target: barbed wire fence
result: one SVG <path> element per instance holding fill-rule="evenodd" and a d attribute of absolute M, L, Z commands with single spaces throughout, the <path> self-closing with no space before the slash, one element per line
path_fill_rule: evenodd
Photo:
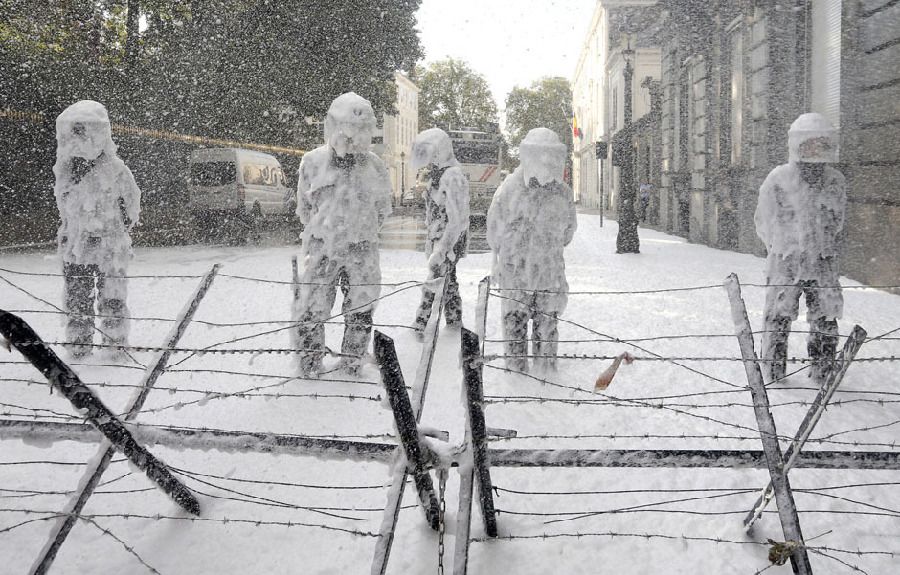
<path fill-rule="evenodd" d="M 750 385 L 725 378 L 702 365 L 722 363 L 760 366 L 766 359 L 718 355 L 659 353 L 648 346 L 655 342 L 693 341 L 736 337 L 726 333 L 675 334 L 622 338 L 603 333 L 576 320 L 560 317 L 560 323 L 587 334 L 584 338 L 560 339 L 560 344 L 586 345 L 601 344 L 625 345 L 637 352 L 636 361 L 667 363 L 693 376 L 719 384 L 722 388 L 689 393 L 622 397 L 586 389 L 554 375 L 523 372 L 501 365 L 508 359 L 539 359 L 546 356 L 485 353 L 488 348 L 506 343 L 502 338 L 485 338 L 489 299 L 501 301 L 512 297 L 501 289 L 485 289 L 484 301 L 479 303 L 476 320 L 480 332 L 478 369 L 538 383 L 545 390 L 566 394 L 565 398 L 554 394 L 483 395 L 480 404 L 485 408 L 549 404 L 586 410 L 619 409 L 652 410 L 675 418 L 713 425 L 718 429 L 705 433 L 568 433 L 538 432 L 509 434 L 485 428 L 473 438 L 469 428 L 466 446 L 470 455 L 478 451 L 478 441 L 486 466 L 522 465 L 522 450 L 487 448 L 488 443 L 512 443 L 530 440 L 579 442 L 584 440 L 689 442 L 695 440 L 744 443 L 759 440 L 759 425 L 723 415 L 707 415 L 706 410 L 735 411 L 761 407 L 757 400 L 731 399 L 734 394 L 748 395 Z M 250 486 L 270 487 L 276 485 L 291 490 L 366 492 L 402 492 L 410 481 L 406 475 L 392 487 L 383 484 L 335 485 L 267 480 L 249 476 L 236 478 L 179 468 L 171 469 L 195 494 L 264 509 L 286 510 L 331 520 L 268 520 L 244 516 L 218 517 L 184 517 L 147 513 L 101 514 L 21 507 L 0 509 L 4 513 L 23 515 L 22 521 L 0 528 L 0 534 L 38 522 L 69 520 L 91 526 L 120 545 L 150 572 L 159 572 L 102 522 L 117 519 L 138 519 L 150 522 L 186 521 L 227 524 L 232 523 L 258 528 L 287 527 L 323 530 L 376 540 L 377 547 L 393 535 L 394 527 L 377 529 L 376 514 L 393 514 L 418 505 L 378 505 L 300 505 L 288 499 L 258 495 L 246 489 Z M 214 329 L 250 329 L 239 336 L 216 338 L 214 343 L 200 346 L 121 346 L 131 354 L 164 353 L 184 356 L 162 368 L 160 374 L 187 374 L 205 377 L 224 376 L 262 381 L 231 391 L 216 391 L 199 386 L 157 385 L 154 391 L 194 395 L 192 399 L 138 408 L 135 414 L 156 414 L 189 406 L 203 406 L 211 401 L 252 398 L 382 403 L 381 382 L 359 378 L 339 379 L 326 372 L 328 380 L 371 389 L 366 393 L 295 393 L 282 390 L 287 384 L 304 378 L 263 371 L 180 367 L 188 361 L 207 354 L 244 356 L 287 355 L 304 351 L 286 347 L 241 347 L 296 328 L 301 324 L 292 320 L 264 320 L 245 322 L 221 322 L 194 319 L 190 321 Z M 223 449 L 263 452 L 318 453 L 354 453 L 353 457 L 386 463 L 394 456 L 399 438 L 393 433 L 295 435 L 242 433 L 247 437 L 242 443 L 216 429 L 200 427 L 177 427 L 136 422 L 127 426 L 136 436 L 159 445 L 217 445 Z M 746 514 L 746 509 L 699 511 L 695 509 L 671 509 L 673 505 L 693 504 L 757 493 L 760 486 L 727 489 L 631 490 L 640 495 L 675 495 L 659 501 L 648 501 L 629 506 L 558 511 L 530 511 L 515 507 L 515 503 L 494 508 L 492 517 L 532 518 L 542 525 L 565 525 L 597 517 L 632 514 L 729 515 Z M 723 545 L 749 545 L 769 549 L 775 548 L 770 542 L 736 541 L 691 534 L 633 533 L 623 530 L 593 530 L 559 531 L 537 534 L 525 529 L 520 533 L 505 533 L 497 537 L 469 536 L 468 523 L 461 538 L 461 523 L 457 524 L 454 572 L 465 573 L 468 544 L 495 541 L 536 540 L 563 538 L 640 538 Z M 96 442 L 99 436 L 82 422 L 85 418 L 58 410 L 5 402 L 0 403 L 5 420 L 0 423 L 4 437 L 81 437 L 80 441 Z M 804 509 L 800 515 L 847 515 L 895 520 L 900 518 L 900 510 L 865 502 L 856 496 L 837 496 L 833 492 L 895 487 L 895 482 L 871 482 L 792 489 L 805 497 L 840 500 L 848 509 Z M 895 450 L 894 441 L 840 439 L 844 436 L 869 434 L 877 429 L 900 426 L 900 417 L 884 423 L 839 430 L 804 440 L 807 445 L 835 446 Z M 864 572 L 854 561 L 867 557 L 895 557 L 896 551 L 886 549 L 850 550 L 837 546 L 813 545 L 814 538 L 806 538 L 805 551 L 859 572 Z M 836 398 L 827 404 L 832 407 L 881 406 L 888 412 L 900 399 L 900 392 L 886 390 L 836 390 Z M 487 491 L 517 496 L 526 502 L 536 497 L 552 497 L 560 501 L 551 507 L 564 506 L 567 497 L 577 497 L 580 505 L 585 497 L 621 495 L 627 490 L 538 492 L 493 484 Z M 56 277 L 60 274 L 36 274 L 0 269 L 0 280 L 46 307 L 42 309 L 18 308 L 12 312 L 33 315 L 66 315 L 63 310 L 5 277 L 10 274 Z M 591 297 L 641 295 L 721 289 L 721 285 L 656 290 L 572 292 L 568 295 Z M 71 497 L 74 492 L 0 488 L 0 500 L 21 501 L 49 495 Z M 619 355 L 599 353 L 561 353 L 553 356 L 556 360 L 592 365 L 615 360 Z M 133 476 L 133 472 L 125 472 L 111 480 L 100 481 L 96 495 L 140 493 L 154 489 L 150 487 L 116 490 L 109 485 Z M 233 281 L 292 286 L 297 282 L 223 274 L 217 277 Z M 73 461 L 36 461 L 0 462 L 0 467 L 7 465 L 77 467 L 85 464 Z M 401 282 L 380 285 L 391 290 L 377 299 L 381 300 L 423 285 L 419 282 Z M 104 381 L 84 381 L 86 388 L 143 389 L 142 385 Z M 402 387 L 413 392 L 416 405 L 422 406 L 428 370 L 423 378 L 417 374 L 415 385 Z M 767 407 L 783 409 L 810 407 L 814 402 L 802 398 L 773 402 Z M 897 363 L 894 353 L 854 358 L 852 363 Z M 900 327 L 877 336 L 865 338 L 864 343 L 900 341 Z M 454 459 L 426 462 L 418 471 L 458 466 L 461 454 Z M 197 280 L 202 275 L 129 276 L 133 279 Z M 135 322 L 174 324 L 179 318 L 133 316 Z M 96 364 L 120 370 L 144 370 L 148 368 L 134 357 L 130 365 Z M 796 369 L 785 380 L 809 367 L 808 358 L 787 358 Z M 36 379 L 5 377 L 1 381 L 29 385 L 44 385 Z M 376 324 L 377 329 L 411 329 L 406 325 Z M 789 390 L 818 391 L 819 387 L 790 385 Z M 369 527 L 357 529 L 340 522 L 368 522 Z M 772 433 L 770 437 L 791 443 L 793 436 Z M 766 389 L 771 393 L 779 393 L 778 382 L 767 382 Z M 433 339 L 426 341 L 432 358 L 437 337 L 436 328 Z M 755 452 L 755 465 L 765 467 L 763 453 Z M 341 313 L 325 319 L 327 324 L 340 324 Z M 457 522 L 461 520 L 465 497 L 461 494 Z M 25 365 L 24 361 L 2 361 L 4 365 Z M 840 334 L 841 340 L 849 340 L 853 334 Z M 390 543 L 387 552 L 382 557 L 386 569 Z M 48 344 L 65 347 L 65 340 Z M 782 559 L 791 559 L 795 546 Z M 111 460 L 111 464 L 125 464 L 124 460 Z M 329 355 L 339 358 L 340 354 L 328 350 Z M 460 556 L 463 538 L 466 552 Z M 744 283 L 743 287 L 766 287 Z M 790 333 L 809 334 L 798 329 Z M 22 342 L 25 348 L 35 342 Z M 563 451 L 552 449 L 558 457 Z M 580 459 L 578 465 L 591 464 Z M 91 344 L 102 350 L 103 344 Z M 439 310 L 432 318 L 440 318 Z M 443 510 L 438 519 L 443 522 Z"/>
<path fill-rule="evenodd" d="M 244 334 L 215 338 L 212 344 L 197 346 L 180 346 L 172 340 L 163 345 L 113 346 L 134 358 L 129 364 L 82 362 L 73 363 L 86 367 L 104 367 L 117 371 L 150 370 L 134 357 L 144 353 L 165 354 L 168 359 L 154 368 L 158 375 L 167 378 L 181 374 L 204 377 L 234 376 L 235 380 L 260 380 L 247 385 L 220 391 L 215 386 L 172 384 L 155 386 L 157 404 L 113 415 L 124 420 L 128 414 L 146 415 L 193 406 L 203 406 L 215 400 L 255 398 L 325 402 L 366 402 L 381 407 L 380 381 L 357 376 L 346 378 L 332 370 L 306 377 L 263 370 L 228 369 L 221 365 L 189 367 L 185 362 L 205 355 L 257 357 L 267 355 L 295 355 L 304 351 L 293 347 L 259 346 L 266 338 L 288 332 L 304 324 L 293 319 L 238 322 L 190 320 L 186 323 L 196 323 L 211 329 L 243 330 Z M 142 513 L 87 513 L 82 509 L 42 509 L 25 505 L 0 509 L 3 514 L 26 516 L 23 520 L 0 528 L 0 532 L 13 531 L 38 522 L 91 525 L 126 549 L 148 572 L 159 572 L 102 521 L 113 519 L 142 519 L 148 521 L 192 521 L 233 523 L 262 528 L 278 526 L 314 528 L 369 538 L 382 539 L 370 517 L 386 508 L 372 503 L 348 502 L 343 505 L 302 505 L 245 491 L 247 486 L 314 491 L 385 492 L 387 485 L 345 485 L 274 481 L 250 476 L 241 479 L 179 468 L 169 469 L 193 493 L 211 500 L 226 500 L 265 509 L 275 508 L 315 515 L 330 521 L 296 519 L 268 520 L 263 516 L 184 517 Z M 328 433 L 292 435 L 132 422 L 126 428 L 142 443 L 178 448 L 218 449 L 226 452 L 285 453 L 388 463 L 395 449 L 393 432 Z M 62 439 L 94 443 L 103 438 L 92 424 L 86 424 L 84 416 L 48 407 L 3 401 L 0 410 L 6 419 L 0 420 L 0 433 L 6 439 L 23 438 L 33 441 L 53 442 Z M 11 311 L 33 316 L 54 315 L 66 318 L 66 311 L 8 278 L 17 275 L 42 278 L 61 278 L 61 274 L 24 272 L 0 269 L 0 281 L 39 304 L 41 309 L 19 308 Z M 0 487 L 0 500 L 25 502 L 36 497 L 52 495 L 87 499 L 83 493 L 61 490 L 4 489 Z M 89 390 L 109 389 L 149 393 L 148 385 L 117 382 L 115 377 L 105 381 L 85 381 L 83 387 Z M 423 285 L 420 281 L 378 284 L 383 293 L 375 300 L 361 303 L 360 309 Z M 291 381 L 323 381 L 343 387 L 329 391 L 296 392 L 283 389 Z M 296 291 L 299 282 L 218 273 L 219 280 L 290 286 Z M 29 341 L 20 338 L 13 345 L 23 352 L 70 345 L 65 341 L 42 342 L 36 336 Z M 74 461 L 37 460 L 0 462 L 0 466 L 74 466 Z M 204 276 L 186 275 L 134 275 L 129 280 L 195 280 Z M 179 318 L 135 316 L 127 319 L 140 323 L 179 324 Z M 29 377 L 3 377 L 5 383 L 43 386 L 47 383 Z M 153 486 L 124 490 L 98 489 L 97 495 L 152 492 Z M 337 325 L 353 308 L 331 316 L 318 324 Z M 46 572 L 52 560 L 45 551 L 34 572 Z M 163 392 L 188 396 L 182 401 L 159 402 Z M 411 325 L 375 324 L 377 329 L 412 330 Z M 340 523 L 363 521 L 371 526 L 362 529 L 343 527 Z M 31 365 L 31 361 L 14 360 L 0 362 L 7 367 Z M 344 355 L 326 348 L 328 355 L 339 358 Z M 90 347 L 103 350 L 111 346 L 91 343 Z M 130 476 L 131 472 L 118 475 L 117 480 Z M 63 540 L 52 537 L 57 548 Z M 227 483 L 241 481 L 237 489 Z M 101 488 L 111 482 L 96 482 Z M 398 506 L 397 511 L 414 506 Z"/>
<path fill-rule="evenodd" d="M 583 421 L 601 409 L 603 413 L 624 409 L 664 413 L 689 431 L 678 433 L 519 432 L 484 438 L 492 443 L 551 443 L 563 440 L 574 445 L 593 440 L 645 444 L 638 449 L 537 449 L 489 448 L 482 461 L 483 472 L 489 477 L 491 467 L 664 467 L 744 468 L 769 466 L 773 480 L 780 482 L 778 511 L 754 511 L 780 515 L 785 531 L 784 541 L 738 541 L 689 533 L 633 532 L 627 529 L 573 529 L 563 527 L 605 517 L 629 515 L 719 516 L 748 515 L 747 509 L 709 509 L 711 500 L 725 500 L 759 493 L 759 487 L 602 490 L 532 490 L 494 483 L 481 486 L 482 515 L 486 522 L 484 536 L 468 537 L 469 527 L 456 527 L 468 540 L 458 541 L 454 573 L 465 574 L 469 543 L 490 544 L 506 541 L 538 541 L 550 539 L 629 538 L 678 541 L 682 543 L 753 546 L 768 551 L 769 567 L 791 562 L 795 573 L 812 573 L 808 554 L 855 572 L 865 572 L 858 562 L 867 557 L 898 557 L 900 549 L 853 549 L 815 543 L 829 532 L 803 538 L 792 494 L 802 497 L 805 505 L 798 516 L 863 517 L 889 521 L 900 519 L 900 510 L 868 502 L 863 495 L 844 495 L 839 492 L 866 489 L 892 488 L 894 482 L 867 482 L 790 489 L 786 475 L 791 466 L 868 469 L 900 469 L 895 440 L 842 440 L 841 436 L 864 435 L 900 425 L 898 416 L 879 424 L 840 429 L 817 437 L 809 437 L 826 406 L 878 406 L 895 415 L 896 392 L 887 380 L 883 389 L 837 389 L 850 363 L 897 363 L 896 353 L 855 357 L 854 347 L 881 341 L 892 346 L 900 327 L 875 336 L 865 336 L 862 330 L 840 335 L 846 346 L 827 381 L 815 386 L 792 385 L 791 378 L 809 367 L 809 358 L 787 358 L 796 368 L 781 381 L 765 382 L 750 375 L 769 360 L 754 356 L 752 338 L 765 332 L 750 331 L 748 321 L 738 333 L 743 353 L 739 356 L 659 353 L 645 346 L 651 342 L 694 341 L 735 337 L 735 333 L 704 333 L 617 337 L 561 316 L 558 322 L 588 337 L 561 337 L 558 344 L 614 344 L 631 348 L 636 362 L 669 363 L 692 377 L 705 379 L 723 387 L 693 392 L 620 396 L 574 383 L 570 371 L 549 372 L 502 365 L 544 359 L 591 364 L 597 374 L 620 354 L 559 353 L 555 355 L 492 353 L 492 348 L 510 343 L 507 339 L 485 337 L 489 299 L 529 306 L 515 296 L 525 291 L 490 288 L 479 306 L 475 353 L 468 358 L 473 373 L 500 374 L 510 381 L 500 389 L 521 389 L 522 380 L 539 385 L 535 390 L 485 396 L 475 403 L 491 411 L 506 407 L 549 405 L 580 410 L 581 415 L 567 417 L 556 410 L 553 415 L 567 421 Z M 810 409 L 795 437 L 776 433 L 770 410 L 792 408 Z M 571 292 L 567 295 L 621 296 L 722 289 L 722 284 L 665 290 Z M 744 365 L 750 385 L 726 379 L 699 366 L 726 362 Z M 627 496 L 638 499 L 631 505 L 592 508 L 584 504 L 597 498 Z M 710 449 L 709 444 L 760 441 L 767 447 L 762 451 Z M 797 398 L 769 403 L 766 393 L 820 392 L 815 399 Z M 727 413 L 752 409 L 757 413 L 756 421 L 747 423 L 724 416 L 708 415 L 709 410 Z M 651 449 L 658 440 L 689 445 L 701 441 L 705 449 Z M 488 525 L 488 517 L 513 521 L 513 527 L 498 536 L 496 526 Z M 804 445 L 853 448 L 847 452 L 800 451 Z M 501 506 L 484 505 L 484 499 L 504 494 L 515 498 Z M 839 501 L 845 508 L 814 508 L 814 500 Z M 535 499 L 552 500 L 532 511 Z M 504 413 L 503 420 L 528 422 L 530 418 L 512 418 Z M 744 306 L 732 301 L 731 316 Z M 732 281 L 741 287 L 764 288 L 768 286 L 742 284 Z M 709 433 L 703 433 L 701 425 L 715 426 Z M 782 454 L 777 444 L 786 443 L 789 449 Z M 744 400 L 753 387 L 752 402 Z"/>

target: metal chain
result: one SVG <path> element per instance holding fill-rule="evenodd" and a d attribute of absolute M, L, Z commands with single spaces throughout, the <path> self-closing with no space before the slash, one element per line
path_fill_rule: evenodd
<path fill-rule="evenodd" d="M 444 569 L 443 558 L 444 554 L 445 512 L 446 511 L 445 492 L 447 477 L 447 469 L 441 466 L 438 470 L 439 496 L 438 547 L 438 575 L 444 575 Z"/>

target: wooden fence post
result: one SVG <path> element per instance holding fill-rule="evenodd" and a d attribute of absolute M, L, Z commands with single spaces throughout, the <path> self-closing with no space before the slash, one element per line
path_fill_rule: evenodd
<path fill-rule="evenodd" d="M 752 330 L 741 295 L 740 286 L 737 276 L 732 273 L 724 283 L 730 301 L 732 315 L 751 392 L 754 409 L 772 483 L 774 487 L 776 501 L 785 539 L 799 544 L 791 554 L 791 563 L 794 573 L 801 575 L 812 575 L 812 570 L 802 533 L 796 508 L 785 466 L 761 371 L 755 351 Z"/>
<path fill-rule="evenodd" d="M 787 473 L 794 465 L 799 456 L 802 449 L 825 410 L 834 393 L 842 381 L 848 368 L 864 341 L 868 332 L 856 324 L 841 353 L 835 362 L 838 368 L 830 371 L 823 386 L 818 393 L 800 426 L 795 437 L 785 452 L 784 472 Z M 761 516 L 764 510 L 774 495 L 774 488 L 771 480 L 751 509 L 744 521 L 744 526 L 747 531 L 751 530 L 754 524 Z"/>
<path fill-rule="evenodd" d="M 466 329 L 461 329 L 461 346 L 462 364 L 466 393 L 467 430 L 470 435 L 470 447 L 474 464 L 475 475 L 478 481 L 479 497 L 486 534 L 490 537 L 497 537 L 497 526 L 493 498 L 493 491 L 487 454 L 486 428 L 483 407 L 483 398 L 482 369 L 479 341 L 477 335 Z"/>
<path fill-rule="evenodd" d="M 408 396 L 392 339 L 376 330 L 374 336 L 375 356 L 381 370 L 383 381 L 392 410 L 402 446 L 406 455 L 408 467 L 412 472 L 422 506 L 427 520 L 432 529 L 438 529 L 439 505 L 420 441 L 416 419 Z"/>
<path fill-rule="evenodd" d="M 44 575 L 50 567 L 59 549 L 72 529 L 87 501 L 100 481 L 102 475 L 108 467 L 115 452 L 115 444 L 111 442 L 103 442 L 97 455 L 88 466 L 82 483 L 83 487 L 70 502 L 62 520 L 58 523 L 32 570 L 32 575 Z M 130 403 L 125 416 L 125 420 L 131 420 L 139 413 L 152 387 L 163 371 L 171 353 L 171 349 L 175 347 L 185 331 L 201 301 L 207 292 L 218 272 L 219 264 L 215 264 L 201 281 L 167 338 L 165 350 L 157 353 L 156 359 L 145 374 L 140 389 Z M 199 515 L 199 504 L 194 499 L 194 505 L 189 511 Z"/>

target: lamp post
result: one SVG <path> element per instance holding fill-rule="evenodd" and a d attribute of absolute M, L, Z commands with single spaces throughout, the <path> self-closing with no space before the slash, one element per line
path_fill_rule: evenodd
<path fill-rule="evenodd" d="M 619 220 L 619 226 L 616 243 L 616 253 L 640 253 L 640 243 L 637 229 L 638 225 L 635 208 L 636 193 L 634 179 L 634 168 L 632 106 L 633 102 L 632 85 L 634 70 L 632 63 L 634 52 L 630 47 L 630 41 L 626 38 L 626 47 L 621 52 L 625 65 L 623 73 L 624 88 L 623 101 L 624 123 L 622 131 L 617 136 L 620 141 L 614 152 L 620 154 L 621 158 L 616 162 L 620 167 L 620 189 L 618 206 Z"/>
<path fill-rule="evenodd" d="M 405 191 L 405 152 L 401 150 L 400 154 L 401 164 L 401 171 L 400 175 L 401 179 L 400 200 L 400 204 L 403 205 L 403 199 Z"/>

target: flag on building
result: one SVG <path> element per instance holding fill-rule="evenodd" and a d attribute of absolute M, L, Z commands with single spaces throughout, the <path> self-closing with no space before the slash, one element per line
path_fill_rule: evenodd
<path fill-rule="evenodd" d="M 582 138 L 583 136 L 581 129 L 578 127 L 577 122 L 577 117 L 573 114 L 572 124 L 573 136 L 573 137 Z"/>

